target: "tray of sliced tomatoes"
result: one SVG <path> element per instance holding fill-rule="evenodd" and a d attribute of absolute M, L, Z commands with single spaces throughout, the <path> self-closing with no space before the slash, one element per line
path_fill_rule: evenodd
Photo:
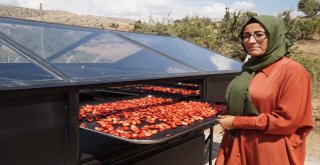
<path fill-rule="evenodd" d="M 142 144 L 149 144 L 163 142 L 195 130 L 214 125 L 216 122 L 217 115 L 225 111 L 224 105 L 219 105 L 198 101 L 179 101 L 172 98 L 168 98 L 151 96 L 146 96 L 144 97 L 127 99 L 109 102 L 95 103 L 87 103 L 81 106 L 79 112 L 80 128 L 105 136 L 107 136 L 133 143 Z"/>
<path fill-rule="evenodd" d="M 200 96 L 200 90 L 199 88 L 195 89 L 196 88 L 191 89 L 187 89 L 184 87 L 178 85 L 174 86 L 168 86 L 150 85 L 138 84 L 136 85 L 128 85 L 124 86 L 112 87 L 109 89 L 128 90 L 135 91 L 143 93 L 148 93 L 161 94 L 172 95 L 190 97 L 196 97 Z"/>

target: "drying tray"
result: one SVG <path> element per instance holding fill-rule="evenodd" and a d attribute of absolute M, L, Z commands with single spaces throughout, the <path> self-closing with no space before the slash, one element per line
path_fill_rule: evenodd
<path fill-rule="evenodd" d="M 220 112 L 219 113 L 219 110 L 217 114 L 213 116 L 208 118 L 204 118 L 203 120 L 193 122 L 192 124 L 185 126 L 178 126 L 175 128 L 170 129 L 159 132 L 156 134 L 149 137 L 135 139 L 131 139 L 118 136 L 98 131 L 94 129 L 94 128 L 99 125 L 95 122 L 95 120 L 91 122 L 85 121 L 79 121 L 86 124 L 86 127 L 79 126 L 82 129 L 98 135 L 105 136 L 117 139 L 131 143 L 140 144 L 151 144 L 160 143 L 174 139 L 190 133 L 209 128 L 217 123 L 216 120 Z M 142 98 L 147 96 L 160 97 L 164 98 L 164 96 L 156 96 L 152 95 L 148 94 L 150 95 L 136 96 L 129 96 L 124 98 L 118 99 L 113 99 L 94 101 L 82 103 L 81 102 L 80 107 L 87 104 L 94 105 L 110 102 L 119 101 L 129 99 L 137 99 Z M 179 100 L 177 97 L 175 100 Z M 171 98 L 173 97 L 168 97 Z M 147 123 L 142 123 L 145 124 Z"/>

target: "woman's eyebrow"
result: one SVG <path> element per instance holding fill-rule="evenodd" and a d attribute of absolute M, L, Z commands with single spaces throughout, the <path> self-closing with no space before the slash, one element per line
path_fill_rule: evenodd
<path fill-rule="evenodd" d="M 260 32 L 267 32 L 263 30 L 255 30 L 257 31 L 253 31 L 253 33 Z M 250 34 L 250 32 L 243 32 L 243 34 Z"/>

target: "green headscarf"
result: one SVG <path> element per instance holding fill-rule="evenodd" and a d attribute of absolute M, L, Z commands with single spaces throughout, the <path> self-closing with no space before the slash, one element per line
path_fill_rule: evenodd
<path fill-rule="evenodd" d="M 251 18 L 246 22 L 242 28 L 241 33 L 248 24 L 256 22 L 261 24 L 265 29 L 268 33 L 268 41 L 267 50 L 265 55 L 257 57 L 251 57 L 247 62 L 243 64 L 241 74 L 233 79 L 230 83 L 227 89 L 226 95 L 227 103 L 228 110 L 230 115 L 239 116 L 251 116 L 259 114 L 254 106 L 251 101 L 250 96 L 248 89 L 251 80 L 256 72 L 270 65 L 280 59 L 280 58 L 289 54 L 288 50 L 291 45 L 285 37 L 286 30 L 282 20 L 276 17 L 272 16 L 266 16 L 262 15 L 260 16 L 255 16 Z"/>

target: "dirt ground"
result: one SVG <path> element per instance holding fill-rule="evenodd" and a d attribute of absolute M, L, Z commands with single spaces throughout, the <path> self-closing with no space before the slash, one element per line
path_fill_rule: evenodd
<path fill-rule="evenodd" d="M 293 48 L 295 48 L 300 51 L 304 53 L 303 54 L 311 56 L 316 56 L 320 57 L 320 40 L 300 40 L 302 41 L 297 41 L 293 46 Z"/>
<path fill-rule="evenodd" d="M 314 127 L 314 129 L 313 130 L 307 138 L 307 144 L 306 159 L 308 162 L 317 164 L 318 165 L 320 164 L 320 99 L 313 99 L 313 104 L 312 102 L 313 108 Z M 314 164 L 309 164 L 312 165 Z"/>

